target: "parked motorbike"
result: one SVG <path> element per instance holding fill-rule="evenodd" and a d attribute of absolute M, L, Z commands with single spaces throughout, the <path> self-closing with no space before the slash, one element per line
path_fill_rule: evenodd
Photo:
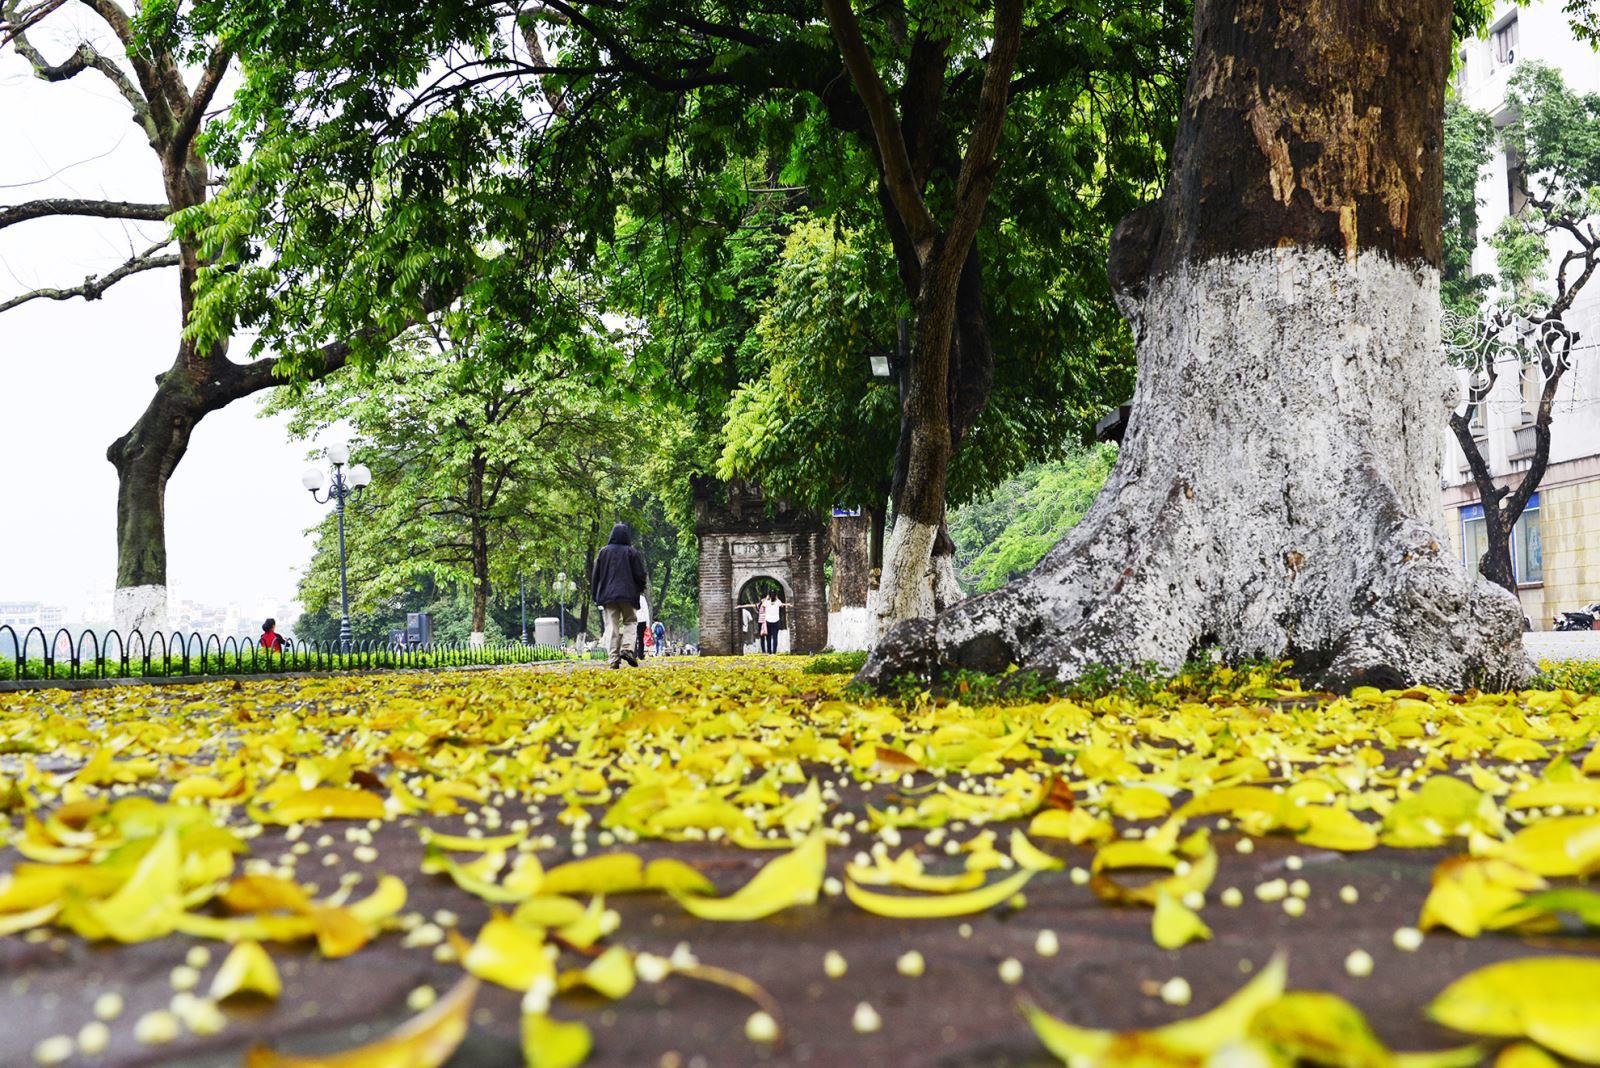
<path fill-rule="evenodd" d="M 1579 611 L 1563 612 L 1556 615 L 1553 621 L 1553 629 L 1557 631 L 1585 631 L 1592 630 L 1596 619 L 1600 617 L 1600 602 L 1590 603 L 1585 609 Z"/>

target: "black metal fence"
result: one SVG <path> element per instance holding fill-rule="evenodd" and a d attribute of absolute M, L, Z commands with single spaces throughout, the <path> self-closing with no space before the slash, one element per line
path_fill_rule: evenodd
<path fill-rule="evenodd" d="M 408 644 L 385 641 L 313 642 L 283 639 L 281 650 L 266 649 L 247 637 L 155 632 L 148 638 L 136 628 L 125 638 L 115 629 L 103 633 L 85 629 L 75 636 L 63 627 L 50 638 L 40 626 L 25 629 L 20 638 L 11 625 L 0 625 L 0 681 L 242 675 L 296 671 L 363 670 L 385 668 L 428 668 L 522 663 L 563 659 L 567 654 L 553 647 L 501 641 L 477 645 L 455 642 Z"/>

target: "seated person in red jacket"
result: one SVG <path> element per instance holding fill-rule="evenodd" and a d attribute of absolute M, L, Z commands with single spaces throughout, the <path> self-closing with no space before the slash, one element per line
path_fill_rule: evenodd
<path fill-rule="evenodd" d="M 275 631 L 276 623 L 275 618 L 267 618 L 262 625 L 263 632 L 259 640 L 260 647 L 270 652 L 282 652 L 284 647 L 282 637 Z"/>

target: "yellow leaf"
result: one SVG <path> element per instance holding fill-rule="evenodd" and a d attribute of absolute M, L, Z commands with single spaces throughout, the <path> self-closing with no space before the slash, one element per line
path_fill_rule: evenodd
<path fill-rule="evenodd" d="M 1600 862 L 1600 816 L 1565 816 L 1544 819 L 1529 825 L 1517 833 L 1505 844 L 1500 853 L 1502 858 L 1545 877 L 1564 877 L 1584 874 Z"/>
<path fill-rule="evenodd" d="M 419 835 L 424 846 L 431 846 L 442 850 L 460 852 L 481 852 L 493 850 L 508 850 L 513 848 L 526 838 L 526 832 L 513 832 L 500 835 L 477 838 L 466 836 L 439 833 L 426 827 L 419 827 Z"/>
<path fill-rule="evenodd" d="M 346 907 L 347 911 L 368 926 L 374 928 L 398 914 L 404 907 L 407 900 L 407 893 L 404 882 L 397 877 L 386 874 L 380 877 L 378 885 L 369 896 Z"/>
<path fill-rule="evenodd" d="M 462 962 L 463 967 L 473 975 L 516 991 L 525 991 L 539 978 L 555 979 L 555 968 L 550 958 L 546 955 L 544 939 L 537 931 L 521 926 L 503 915 L 495 914 L 484 926 Z"/>
<path fill-rule="evenodd" d="M 911 896 L 883 894 L 863 889 L 850 880 L 845 883 L 846 895 L 859 907 L 874 914 L 897 918 L 941 918 L 981 912 L 1003 903 L 1022 889 L 1035 872 L 1025 869 L 980 889 L 940 895 Z"/>
<path fill-rule="evenodd" d="M 1060 869 L 1065 867 L 1064 861 L 1041 850 L 1036 846 L 1018 829 L 1013 829 L 1010 839 L 1010 852 L 1013 859 L 1022 868 L 1035 871 Z"/>
<path fill-rule="evenodd" d="M 237 784 L 229 784 L 210 776 L 200 775 L 191 775 L 181 780 L 169 791 L 168 800 L 175 801 L 191 798 L 209 800 L 222 798 L 229 795 Z"/>
<path fill-rule="evenodd" d="M 558 929 L 557 934 L 562 940 L 581 949 L 587 949 L 601 938 L 611 933 L 620 921 L 616 912 L 606 909 L 604 896 L 596 896 L 578 919 Z"/>
<path fill-rule="evenodd" d="M 1480 968 L 1451 984 L 1427 1007 L 1429 1017 L 1464 1033 L 1503 1037 L 1527 1037 L 1559 1055 L 1586 1063 L 1600 1063 L 1600 1013 L 1595 1012 L 1595 992 L 1600 990 L 1600 957 L 1542 956 L 1506 961 Z"/>
<path fill-rule="evenodd" d="M 260 1045 L 251 1049 L 244 1060 L 245 1068 L 437 1068 L 450 1058 L 468 1032 L 470 1014 L 479 984 L 474 978 L 463 978 L 449 993 L 424 1012 L 408 1021 L 383 1039 L 342 1053 L 308 1057 L 298 1057 L 277 1053 Z"/>
<path fill-rule="evenodd" d="M 544 1013 L 524 1013 L 522 1024 L 523 1050 L 527 1068 L 576 1068 L 588 1058 L 594 1044 L 588 1027 L 580 1021 L 564 1022 L 551 1020 Z"/>
<path fill-rule="evenodd" d="M 323 787 L 294 794 L 279 800 L 258 816 L 259 822 L 266 823 L 291 824 L 313 819 L 380 819 L 387 815 L 383 799 L 376 794 L 364 790 L 336 787 Z"/>
<path fill-rule="evenodd" d="M 550 895 L 536 895 L 525 900 L 519 904 L 514 914 L 515 921 L 523 926 L 546 928 L 562 927 L 576 922 L 583 917 L 586 908 L 578 901 L 569 897 Z"/>
<path fill-rule="evenodd" d="M 452 857 L 428 847 L 422 866 L 424 873 L 444 872 L 460 888 L 488 902 L 496 904 L 513 904 L 521 901 L 529 895 L 521 889 L 504 886 L 482 875 L 472 866 L 460 864 Z"/>
<path fill-rule="evenodd" d="M 1541 782 L 1512 793 L 1504 802 L 1507 809 L 1519 809 L 1535 807 L 1564 806 L 1568 808 L 1578 809 L 1600 807 L 1600 780 L 1580 780 L 1569 782 Z"/>
<path fill-rule="evenodd" d="M 282 911 L 297 913 L 308 913 L 312 907 L 311 899 L 298 884 L 274 875 L 247 874 L 234 879 L 220 897 L 221 903 L 233 913 L 255 914 Z"/>
<path fill-rule="evenodd" d="M 886 855 L 877 857 L 873 866 L 863 867 L 852 862 L 846 865 L 846 876 L 862 885 L 893 886 L 924 892 L 943 893 L 970 889 L 982 885 L 985 879 L 982 871 L 971 870 L 949 875 L 935 875 L 926 873 L 923 864 L 913 850 L 903 851 L 891 861 Z"/>
<path fill-rule="evenodd" d="M 584 968 L 581 974 L 581 982 L 606 997 L 614 1000 L 624 997 L 634 988 L 636 980 L 631 954 L 621 946 L 612 946 Z"/>
<path fill-rule="evenodd" d="M 1145 786 L 1126 786 L 1118 785 L 1105 790 L 1103 801 L 1119 817 L 1136 820 L 1158 819 L 1167 815 L 1172 810 L 1169 798 L 1161 792 Z"/>
<path fill-rule="evenodd" d="M 1522 1041 L 1504 1048 L 1494 1062 L 1494 1068 L 1561 1068 L 1560 1062 L 1537 1046 Z"/>
<path fill-rule="evenodd" d="M 671 858 L 659 858 L 648 863 L 644 871 L 642 888 L 672 892 L 699 894 L 715 894 L 715 885 L 696 869 L 684 862 Z"/>
<path fill-rule="evenodd" d="M 1157 897 L 1152 922 L 1152 933 L 1155 943 L 1162 949 L 1177 949 L 1193 941 L 1211 939 L 1212 933 L 1209 928 L 1195 912 L 1167 893 L 1161 892 Z"/>
<path fill-rule="evenodd" d="M 271 958 L 257 941 L 247 940 L 237 944 L 225 959 L 212 981 L 209 992 L 211 998 L 220 1001 L 239 994 L 257 994 L 275 1000 L 281 992 L 282 986 L 279 974 Z"/>
<path fill-rule="evenodd" d="M 1283 995 L 1287 971 L 1286 960 L 1280 953 L 1240 990 L 1208 1013 L 1148 1031 L 1122 1033 L 1081 1027 L 1062 1021 L 1029 1004 L 1023 1009 L 1029 1023 L 1048 1050 L 1071 1068 L 1115 1068 L 1134 1063 L 1145 1065 L 1198 1063 L 1229 1043 L 1241 1038 L 1252 1020 L 1260 1010 Z M 1169 1058 L 1157 1060 L 1164 1052 Z"/>
<path fill-rule="evenodd" d="M 720 898 L 692 896 L 679 891 L 672 894 L 686 911 L 702 919 L 725 921 L 753 920 L 765 917 L 793 906 L 813 904 L 818 898 L 825 869 L 826 850 L 821 836 L 813 834 L 792 851 L 770 861 L 743 887 L 729 896 Z"/>
<path fill-rule="evenodd" d="M 612 853 L 569 862 L 548 870 L 538 890 L 544 894 L 570 895 L 623 893 L 640 889 L 644 886 L 643 864 L 639 856 L 629 853 Z"/>
<path fill-rule="evenodd" d="M 177 830 L 169 826 L 146 853 L 126 883 L 110 897 L 100 901 L 83 902 L 82 909 L 92 919 L 90 924 L 74 927 L 85 937 L 114 939 L 123 942 L 138 942 L 161 937 L 171 932 L 182 909 L 180 876 L 181 862 Z M 67 916 L 73 916 L 77 910 L 68 909 Z M 92 935 L 86 928 L 99 928 Z"/>
<path fill-rule="evenodd" d="M 1108 841 L 1114 834 L 1113 826 L 1107 821 L 1092 815 L 1082 808 L 1075 808 L 1069 811 L 1058 809 L 1050 809 L 1034 815 L 1026 832 L 1033 837 L 1047 837 L 1064 839 L 1074 844 Z"/>
<path fill-rule="evenodd" d="M 1307 820 L 1307 827 L 1296 835 L 1298 841 L 1315 847 L 1348 852 L 1368 850 L 1377 846 L 1378 837 L 1375 829 L 1343 808 L 1317 805 L 1301 809 Z"/>
<path fill-rule="evenodd" d="M 375 932 L 345 908 L 319 907 L 313 909 L 310 916 L 314 923 L 319 949 L 326 958 L 338 958 L 350 955 L 364 946 Z"/>
<path fill-rule="evenodd" d="M 1543 879 L 1504 860 L 1457 857 L 1441 862 L 1434 870 L 1432 888 L 1424 903 L 1418 925 L 1423 931 L 1442 926 L 1466 937 L 1475 937 L 1498 916 L 1523 900 L 1525 891 L 1542 888 L 1545 884 Z"/>
<path fill-rule="evenodd" d="M 4 913 L 0 913 L 0 936 L 13 934 L 36 927 L 49 922 L 61 912 L 63 905 L 59 902 L 51 902 L 28 911 Z"/>
<path fill-rule="evenodd" d="M 1357 1007 L 1330 993 L 1294 991 L 1288 992 L 1260 1009 L 1250 1021 L 1247 1036 L 1291 1064 L 1333 1063 L 1359 1068 L 1473 1068 L 1481 1062 L 1484 1051 L 1474 1046 L 1434 1052 L 1394 1054 L 1381 1042 Z"/>

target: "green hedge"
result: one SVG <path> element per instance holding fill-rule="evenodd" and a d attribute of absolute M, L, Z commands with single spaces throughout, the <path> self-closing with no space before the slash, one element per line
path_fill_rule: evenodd
<path fill-rule="evenodd" d="M 77 678 L 137 678 L 193 675 L 222 676 L 308 671 L 427 669 L 552 661 L 568 658 L 561 650 L 545 646 L 527 646 L 439 653 L 372 653 L 370 662 L 367 654 L 334 655 L 298 652 L 269 658 L 264 655 L 207 654 L 203 671 L 200 656 L 192 654 L 186 668 L 181 654 L 166 661 L 153 657 L 147 671 L 140 657 L 130 657 L 126 672 L 122 669 L 120 658 L 108 658 L 102 672 L 92 660 L 83 662 L 75 675 L 69 660 L 56 660 L 51 678 L 58 680 Z M 22 663 L 21 680 L 43 680 L 47 678 L 44 660 L 33 656 Z M 15 657 L 0 659 L 0 681 L 14 681 L 19 678 Z M 397 662 L 386 662 L 391 655 L 396 655 Z"/>

